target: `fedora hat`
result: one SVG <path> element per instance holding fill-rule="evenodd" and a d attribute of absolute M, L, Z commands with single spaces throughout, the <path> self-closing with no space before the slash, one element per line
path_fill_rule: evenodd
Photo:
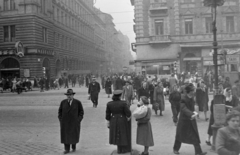
<path fill-rule="evenodd" d="M 67 95 L 74 95 L 75 93 L 75 91 L 74 93 L 72 89 L 68 89 L 66 93 L 64 94 Z"/>

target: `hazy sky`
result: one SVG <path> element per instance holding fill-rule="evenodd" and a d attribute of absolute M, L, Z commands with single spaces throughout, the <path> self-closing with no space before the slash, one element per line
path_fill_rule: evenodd
<path fill-rule="evenodd" d="M 134 15 L 134 7 L 131 5 L 130 0 L 95 0 L 95 7 L 100 9 L 103 12 L 111 14 L 114 19 L 113 22 L 115 23 L 116 27 L 116 29 L 121 31 L 121 32 L 129 37 L 131 43 L 134 42 L 135 42 L 135 35 L 133 30 L 133 26 L 134 22 L 133 23 Z"/>

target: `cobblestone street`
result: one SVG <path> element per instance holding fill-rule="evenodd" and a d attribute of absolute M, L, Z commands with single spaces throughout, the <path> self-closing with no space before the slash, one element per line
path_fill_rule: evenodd
<path fill-rule="evenodd" d="M 63 95 L 66 89 L 59 90 L 53 90 L 41 93 L 37 91 L 27 92 L 19 95 L 11 93 L 7 93 L 1 94 L 0 107 L 0 155 L 56 155 L 60 154 L 64 151 L 63 146 L 60 142 L 60 131 L 59 122 L 57 117 L 58 113 L 58 107 L 62 99 L 65 99 L 65 95 Z M 110 99 L 105 95 L 103 89 L 99 98 L 99 104 L 98 108 L 92 108 L 92 103 L 87 98 L 87 89 L 82 87 L 83 88 L 73 88 L 76 93 L 75 98 L 81 100 L 85 111 L 84 118 L 81 127 L 80 143 L 77 146 L 77 151 L 69 154 L 98 155 L 110 155 L 112 151 L 117 148 L 108 144 L 108 129 L 106 126 L 105 113 L 106 104 Z M 163 117 L 157 116 L 153 114 L 151 122 L 152 124 L 155 146 L 150 148 L 150 155 L 173 155 L 172 150 L 175 134 L 175 130 L 176 128 L 172 122 L 172 116 L 169 102 L 166 100 L 166 110 Z M 203 115 L 200 115 L 201 119 L 198 120 L 198 126 L 202 143 L 203 150 L 208 152 L 208 154 L 216 154 L 211 152 L 210 148 L 205 144 L 206 134 L 208 123 L 203 119 Z M 132 119 L 132 140 L 133 148 L 141 152 L 144 148 L 142 146 L 136 145 L 136 121 Z M 190 145 L 183 144 L 180 153 L 186 155 L 190 155 L 194 154 L 194 148 Z M 136 105 L 132 105 L 131 109 L 136 108 Z"/>

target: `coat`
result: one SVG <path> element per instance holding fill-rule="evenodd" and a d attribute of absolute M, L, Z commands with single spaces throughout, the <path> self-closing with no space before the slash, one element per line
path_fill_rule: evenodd
<path fill-rule="evenodd" d="M 106 114 L 106 120 L 110 122 L 110 124 L 109 131 L 110 129 L 109 136 L 109 143 L 115 145 L 130 145 L 130 128 L 129 124 L 126 118 L 131 116 L 131 112 L 129 108 L 127 107 L 127 103 L 124 101 L 120 101 L 120 100 L 118 101 L 112 101 L 107 103 Z"/>
<path fill-rule="evenodd" d="M 165 103 L 163 91 L 163 88 L 162 88 L 158 86 L 156 88 L 155 86 L 154 93 L 154 97 L 153 98 L 154 102 L 158 103 L 160 107 L 160 108 L 163 112 L 165 109 Z"/>
<path fill-rule="evenodd" d="M 231 102 L 227 101 L 226 100 L 226 105 L 234 107 L 237 107 L 239 104 L 239 99 L 234 95 L 232 95 L 232 98 Z"/>
<path fill-rule="evenodd" d="M 123 88 L 122 98 L 126 100 L 124 101 L 131 101 L 133 99 L 134 95 L 134 91 L 132 85 L 128 85 L 128 86 L 129 87 L 125 86 Z"/>
<path fill-rule="evenodd" d="M 228 127 L 224 127 L 218 130 L 216 138 L 216 150 L 218 154 L 219 155 L 239 155 L 240 151 L 240 128 L 239 128 L 235 131 L 227 126 Z M 235 132 L 236 134 L 233 133 Z"/>
<path fill-rule="evenodd" d="M 123 90 L 124 82 L 122 79 L 118 78 L 116 80 L 115 90 Z"/>
<path fill-rule="evenodd" d="M 84 112 L 81 102 L 79 100 L 73 99 L 73 100 L 70 107 L 67 99 L 66 99 L 61 102 L 58 112 L 58 116 L 60 123 L 60 127 L 61 143 L 66 144 L 75 144 L 79 142 L 80 134 L 80 125 L 83 118 Z"/>
<path fill-rule="evenodd" d="M 88 91 L 88 95 L 89 93 L 91 97 L 99 96 L 97 95 L 99 94 L 101 87 L 100 89 L 100 84 L 97 82 L 91 82 L 89 85 Z"/>
<path fill-rule="evenodd" d="M 232 90 L 232 95 L 234 95 L 239 98 L 240 96 L 240 91 L 238 86 L 237 85 L 233 85 Z"/>
<path fill-rule="evenodd" d="M 178 124 L 177 123 L 176 137 L 177 140 L 183 143 L 190 144 L 200 144 L 200 140 L 198 131 L 197 124 L 195 119 L 191 120 L 191 116 L 194 115 L 194 106 L 195 102 L 193 98 L 189 98 L 187 95 L 183 95 L 183 96 L 180 103 L 181 109 Z"/>
<path fill-rule="evenodd" d="M 106 94 L 112 94 L 112 90 L 111 85 L 112 87 L 112 82 L 107 80 L 105 84 L 105 88 Z"/>
<path fill-rule="evenodd" d="M 145 90 L 142 86 L 138 91 L 138 100 L 139 100 L 141 96 L 146 96 L 148 99 L 150 96 L 150 94 L 148 89 L 146 87 Z"/>
<path fill-rule="evenodd" d="M 204 111 L 208 111 L 209 109 L 208 104 L 209 100 L 208 93 L 208 89 L 206 88 L 204 88 L 204 92 L 201 88 L 197 88 L 196 93 L 196 102 L 199 108 L 200 113 L 201 112 Z"/>
<path fill-rule="evenodd" d="M 151 115 L 151 110 L 148 106 L 148 110 L 147 115 L 143 118 L 135 120 L 138 122 L 137 129 L 137 138 L 136 143 L 140 145 L 147 146 L 154 146 L 153 136 L 152 129 L 151 125 L 150 120 L 152 113 Z"/>

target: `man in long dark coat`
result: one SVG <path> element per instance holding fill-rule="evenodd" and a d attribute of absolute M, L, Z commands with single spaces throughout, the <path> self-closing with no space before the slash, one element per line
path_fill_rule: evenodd
<path fill-rule="evenodd" d="M 92 81 L 89 85 L 88 93 L 90 96 L 91 100 L 93 103 L 93 107 L 96 108 L 97 108 L 98 102 L 98 97 L 101 87 L 100 89 L 100 85 L 96 80 L 95 76 L 93 76 L 92 79 Z"/>
<path fill-rule="evenodd" d="M 194 110 L 194 103 L 195 105 L 194 97 L 195 89 L 193 85 L 194 84 L 189 84 L 185 87 L 186 93 L 181 100 L 180 106 L 181 104 L 181 110 L 178 124 L 177 125 L 177 129 L 175 141 L 173 149 L 175 155 L 180 153 L 178 152 L 181 146 L 181 143 L 191 144 L 194 145 L 196 155 L 205 155 L 208 153 L 202 151 L 200 144 L 200 140 L 197 125 L 196 120 L 197 114 Z"/>
<path fill-rule="evenodd" d="M 116 81 L 116 85 L 115 90 L 123 90 L 123 86 L 125 85 L 123 80 L 119 77 L 117 77 Z"/>
<path fill-rule="evenodd" d="M 67 99 L 63 100 L 60 105 L 58 112 L 58 117 L 60 122 L 61 134 L 61 143 L 63 143 L 65 148 L 64 154 L 66 154 L 70 152 L 70 145 L 72 145 L 72 150 L 74 153 L 76 149 L 76 145 L 79 141 L 80 135 L 80 125 L 83 118 L 84 112 L 82 105 L 80 101 L 73 98 L 74 94 L 75 94 L 72 89 L 68 89 L 67 91 L 68 92 L 64 94 L 67 95 Z"/>

